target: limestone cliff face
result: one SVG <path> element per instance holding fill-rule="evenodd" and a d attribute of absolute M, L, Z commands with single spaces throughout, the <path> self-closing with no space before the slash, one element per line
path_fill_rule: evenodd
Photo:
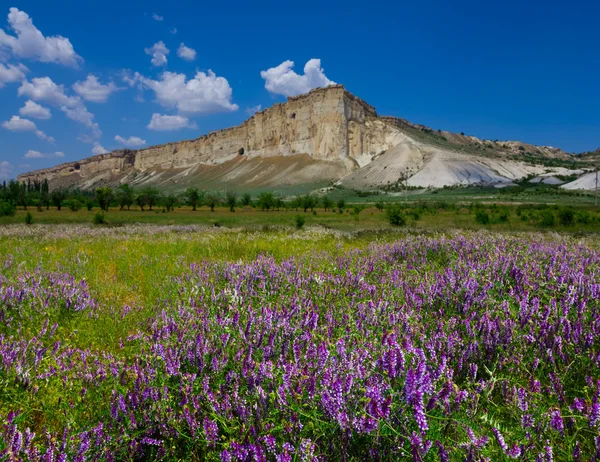
<path fill-rule="evenodd" d="M 289 98 L 286 103 L 278 104 L 255 114 L 239 126 L 210 133 L 197 139 L 150 147 L 138 150 L 121 150 L 21 175 L 18 179 L 22 181 L 47 178 L 51 182 L 60 178 L 71 177 L 72 183 L 99 175 L 104 177 L 157 170 L 185 169 L 200 165 L 208 166 L 221 164 L 243 156 L 247 158 L 285 156 L 304 154 L 317 161 L 343 162 L 351 168 L 359 168 L 369 163 L 373 157 L 398 143 L 402 134 L 397 128 L 379 118 L 374 108 L 348 92 L 340 84 L 315 90 L 306 94 Z"/>

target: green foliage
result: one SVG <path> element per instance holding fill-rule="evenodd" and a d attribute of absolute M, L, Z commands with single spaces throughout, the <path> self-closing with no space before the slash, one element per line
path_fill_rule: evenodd
<path fill-rule="evenodd" d="M 204 192 L 198 190 L 200 189 L 194 187 L 190 187 L 185 190 L 183 194 L 186 203 L 191 206 L 193 211 L 196 211 L 198 207 L 202 206 L 205 198 Z"/>
<path fill-rule="evenodd" d="M 404 215 L 403 210 L 401 206 L 397 204 L 390 204 L 386 210 L 386 216 L 390 224 L 394 226 L 402 226 L 406 225 L 406 219 Z"/>
<path fill-rule="evenodd" d="M 326 211 L 331 208 L 332 208 L 333 204 L 333 202 L 328 196 L 324 196 L 322 199 L 322 205 L 324 210 Z"/>
<path fill-rule="evenodd" d="M 148 206 L 151 211 L 154 205 L 158 204 L 161 198 L 161 194 L 159 190 L 155 187 L 147 186 L 149 187 L 142 188 L 136 197 L 136 201 L 143 211 L 144 206 Z"/>
<path fill-rule="evenodd" d="M 68 201 L 68 206 L 71 211 L 76 212 L 80 210 L 81 208 L 81 203 L 76 199 L 70 199 L 72 200 Z"/>
<path fill-rule="evenodd" d="M 33 223 L 33 215 L 29 212 L 27 212 L 25 216 L 25 222 L 28 226 L 29 225 Z"/>
<path fill-rule="evenodd" d="M 563 208 L 559 210 L 558 215 L 559 220 L 561 225 L 566 226 L 570 226 L 574 224 L 575 220 L 575 214 L 572 208 Z"/>
<path fill-rule="evenodd" d="M 14 204 L 12 202 L 8 201 L 0 201 L 0 216 L 14 216 L 16 212 L 16 208 Z"/>
<path fill-rule="evenodd" d="M 210 208 L 211 212 L 214 212 L 215 207 L 219 205 L 221 201 L 221 199 L 217 192 L 208 192 L 210 193 L 206 193 L 204 200 L 205 204 Z"/>
<path fill-rule="evenodd" d="M 91 200 L 87 200 L 85 204 L 88 211 L 92 211 L 94 204 L 93 200 L 89 199 Z"/>
<path fill-rule="evenodd" d="M 106 222 L 104 213 L 101 211 L 95 214 L 93 218 L 93 224 L 98 225 L 105 224 Z"/>
<path fill-rule="evenodd" d="M 110 203 L 113 197 L 113 193 L 112 188 L 108 187 L 102 187 L 96 189 L 95 193 L 95 197 L 102 211 L 108 211 L 109 209 Z"/>
<path fill-rule="evenodd" d="M 273 206 L 275 202 L 275 200 L 274 196 L 272 192 L 263 192 L 259 195 L 258 199 L 258 203 L 262 210 L 266 210 L 268 212 Z"/>
<path fill-rule="evenodd" d="M 135 200 L 135 192 L 132 187 L 127 184 L 121 184 L 117 189 L 115 193 L 115 197 L 118 204 L 120 208 L 120 210 L 124 210 L 125 206 L 129 210 L 131 205 L 133 205 Z"/>
<path fill-rule="evenodd" d="M 226 203 L 229 208 L 230 213 L 231 212 L 235 212 L 235 208 L 237 204 L 237 194 L 236 192 L 232 190 L 228 190 L 227 192 L 226 190 Z"/>
<path fill-rule="evenodd" d="M 250 194 L 249 193 L 245 193 L 242 197 L 240 201 L 240 204 L 242 207 L 247 206 L 251 206 L 252 202 L 252 199 Z"/>
<path fill-rule="evenodd" d="M 67 197 L 67 191 L 63 189 L 59 188 L 52 191 L 50 195 L 51 202 L 53 203 L 56 208 L 60 211 L 62 207 L 63 202 Z"/>
<path fill-rule="evenodd" d="M 490 222 L 490 218 L 488 214 L 483 210 L 478 210 L 475 215 L 475 222 L 483 225 L 488 225 Z"/>
<path fill-rule="evenodd" d="M 337 205 L 340 214 L 343 210 L 344 209 L 346 204 L 344 199 L 342 198 L 338 200 Z"/>
<path fill-rule="evenodd" d="M 375 206 L 378 210 L 383 211 L 385 207 L 385 205 L 383 201 L 377 201 L 375 204 Z"/>
<path fill-rule="evenodd" d="M 549 227 L 554 226 L 555 222 L 555 214 L 550 210 L 546 210 L 542 212 L 541 216 L 540 225 L 545 227 Z"/>
<path fill-rule="evenodd" d="M 305 222 L 305 218 L 301 215 L 297 215 L 295 219 L 295 224 L 297 229 L 301 229 L 304 226 Z"/>
<path fill-rule="evenodd" d="M 172 211 L 178 204 L 178 197 L 173 194 L 169 194 L 163 197 L 163 203 L 166 210 L 168 212 Z"/>

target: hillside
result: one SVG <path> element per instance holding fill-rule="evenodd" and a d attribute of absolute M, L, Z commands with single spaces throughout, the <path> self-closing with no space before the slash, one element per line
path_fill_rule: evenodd
<path fill-rule="evenodd" d="M 84 189 L 127 182 L 136 185 L 154 185 L 173 190 L 181 190 L 191 185 L 214 189 L 234 188 L 240 190 L 280 189 L 292 192 L 308 190 L 334 183 L 358 190 L 367 190 L 391 187 L 405 181 L 408 186 L 439 187 L 450 185 L 504 184 L 532 175 L 548 173 L 571 174 L 577 169 L 591 167 L 600 160 L 600 155 L 573 156 L 557 148 L 532 145 L 515 141 L 480 140 L 476 137 L 431 129 L 396 117 L 379 116 L 373 107 L 345 90 L 342 85 L 334 85 L 291 98 L 255 114 L 239 126 L 210 133 L 197 139 L 171 143 L 137 150 L 121 150 L 20 175 L 19 181 L 48 179 L 52 188 L 63 187 L 79 187 Z"/>

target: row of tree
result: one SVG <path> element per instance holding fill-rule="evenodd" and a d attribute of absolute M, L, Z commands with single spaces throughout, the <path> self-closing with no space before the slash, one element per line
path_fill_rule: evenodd
<path fill-rule="evenodd" d="M 239 197 L 235 191 L 229 190 L 223 194 L 212 191 L 206 191 L 193 187 L 187 188 L 182 194 L 164 193 L 157 188 L 151 186 L 135 189 L 128 184 L 121 184 L 118 188 L 100 187 L 93 192 L 76 189 L 67 189 L 57 188 L 50 191 L 47 181 L 22 183 L 12 181 L 0 185 L 0 202 L 7 202 L 25 209 L 29 206 L 41 209 L 53 206 L 60 210 L 64 207 L 76 211 L 85 206 L 89 211 L 95 206 L 106 212 L 111 207 L 117 207 L 121 210 L 129 210 L 133 206 L 138 206 L 142 211 L 160 206 L 169 211 L 181 205 L 188 205 L 195 211 L 202 206 L 208 206 L 212 212 L 217 206 L 226 205 L 232 213 L 236 207 L 254 206 L 266 211 L 288 209 L 311 211 L 320 206 L 326 211 L 337 207 L 341 211 L 345 206 L 345 201 L 341 199 L 335 202 L 326 196 L 321 198 L 308 194 L 287 199 L 272 192 L 262 192 L 254 199 L 247 193 Z"/>

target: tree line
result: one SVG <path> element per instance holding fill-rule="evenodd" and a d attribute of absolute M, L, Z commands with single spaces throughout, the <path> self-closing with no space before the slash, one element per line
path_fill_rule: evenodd
<path fill-rule="evenodd" d="M 254 198 L 248 193 L 238 196 L 237 191 L 231 190 L 223 192 L 207 191 L 194 187 L 190 187 L 180 194 L 165 192 L 153 186 L 135 188 L 128 184 L 122 184 L 115 188 L 106 186 L 97 188 L 93 191 L 75 189 L 57 188 L 50 190 L 47 180 L 22 182 L 11 180 L 7 185 L 6 181 L 0 185 L 0 215 L 12 215 L 18 206 L 26 210 L 30 207 L 35 207 L 39 210 L 48 209 L 52 206 L 59 210 L 66 208 L 76 212 L 84 207 L 90 210 L 97 206 L 103 211 L 108 211 L 110 207 L 117 207 L 121 210 L 130 210 L 132 206 L 138 207 L 143 211 L 161 207 L 170 212 L 181 205 L 190 206 L 194 212 L 200 207 L 205 206 L 214 211 L 216 207 L 225 206 L 233 213 L 237 207 L 257 207 L 264 211 L 287 209 L 307 212 L 321 206 L 325 211 L 336 209 L 341 212 L 346 206 L 344 198 L 335 202 L 327 196 L 319 198 L 310 194 L 288 198 L 266 191 Z"/>

